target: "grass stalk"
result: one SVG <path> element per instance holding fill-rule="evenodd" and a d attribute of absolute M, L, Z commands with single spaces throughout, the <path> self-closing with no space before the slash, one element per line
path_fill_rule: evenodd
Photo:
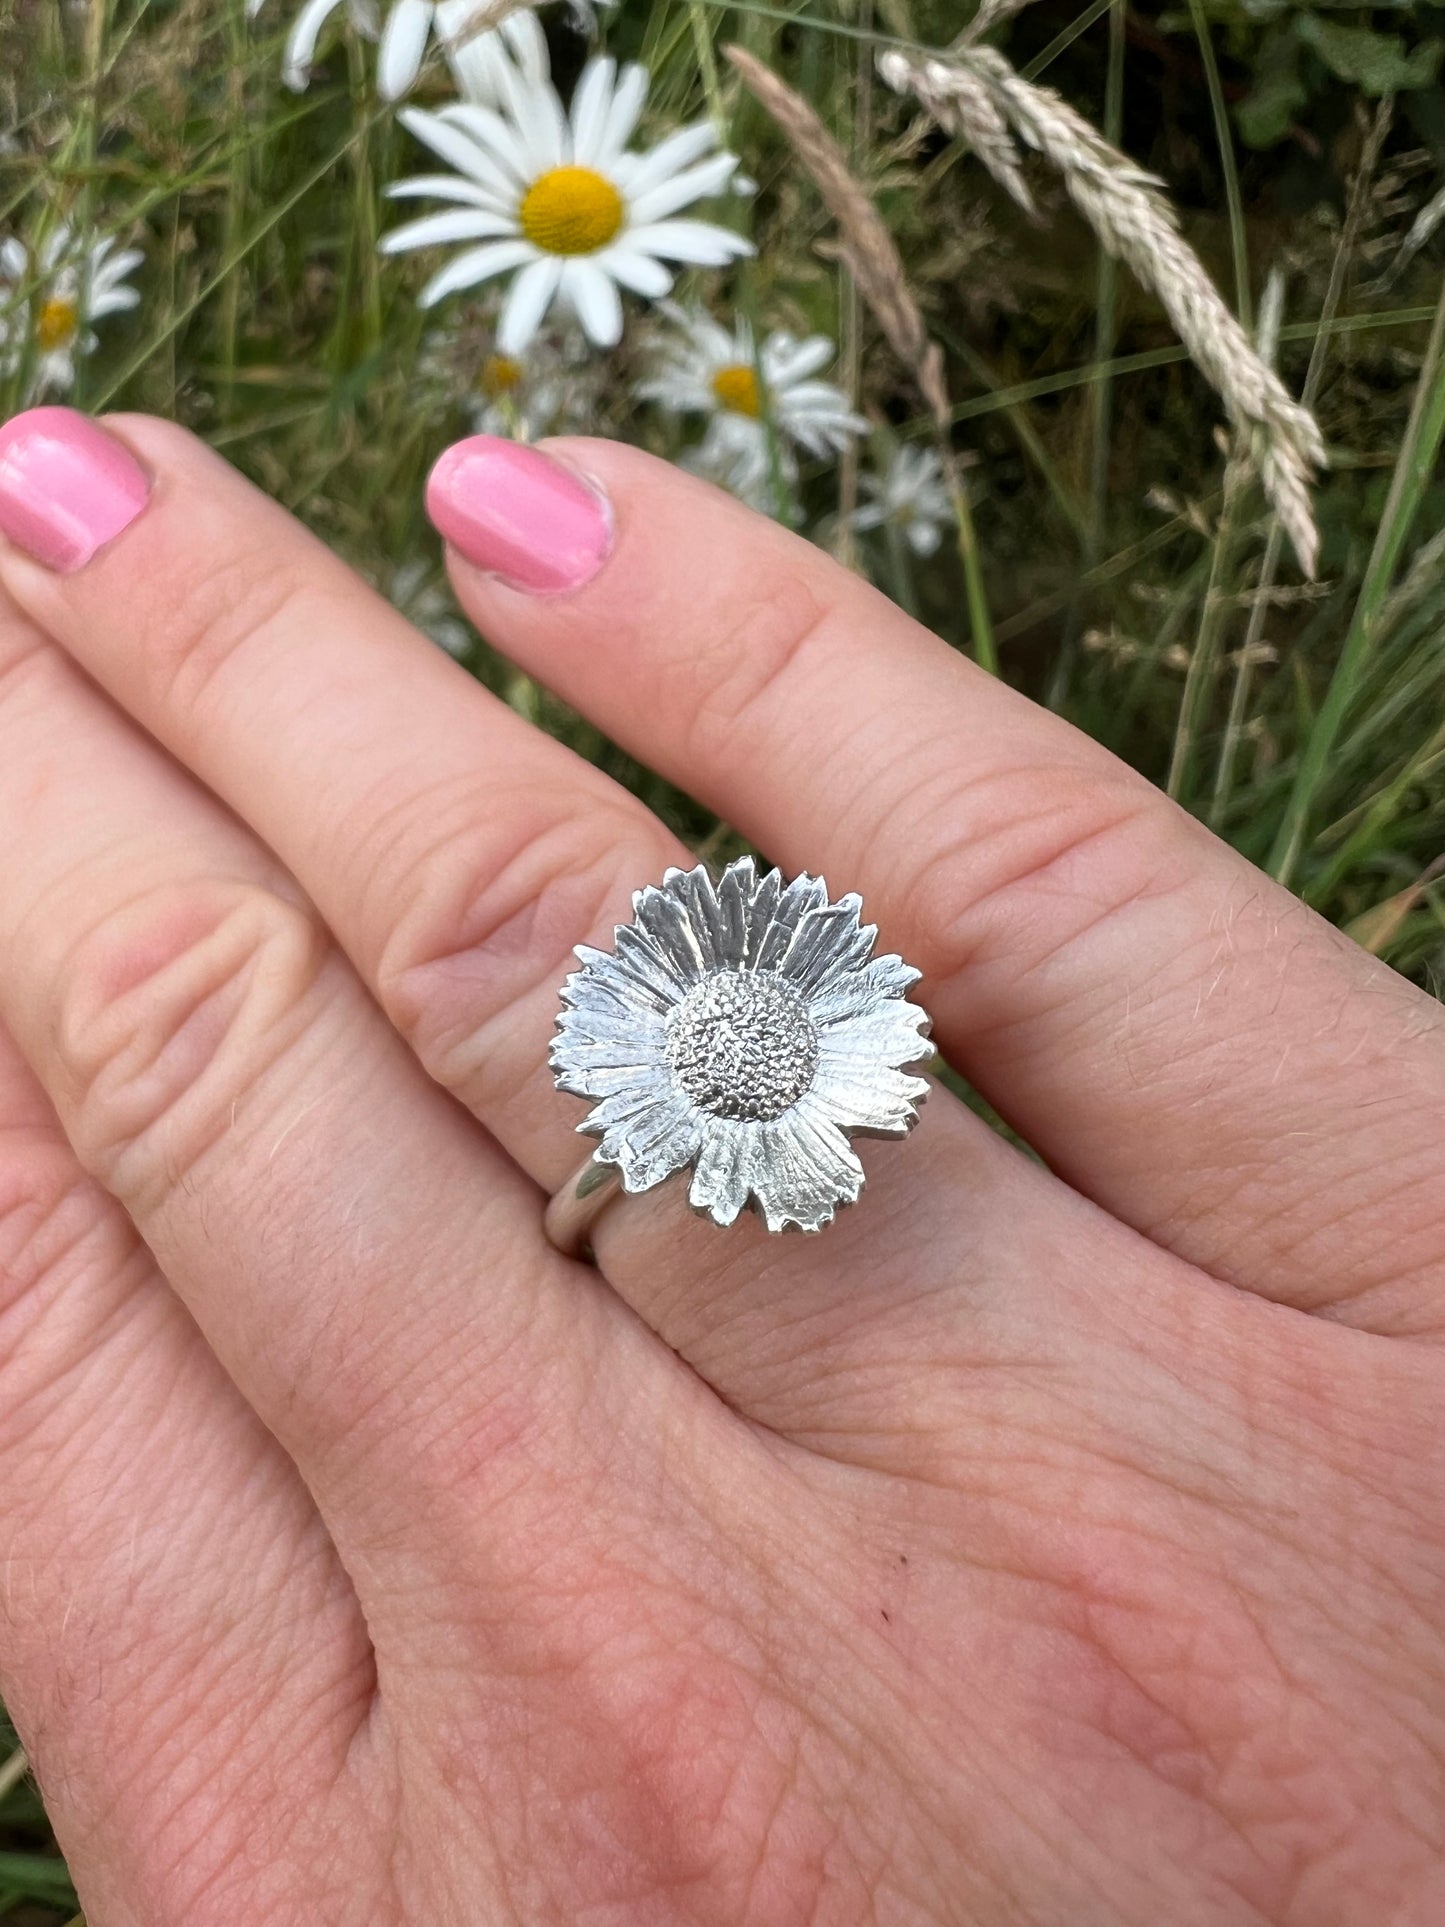
<path fill-rule="evenodd" d="M 1285 813 L 1267 863 L 1271 872 L 1280 882 L 1291 885 L 1308 836 L 1313 810 L 1330 761 L 1331 754 L 1375 640 L 1377 624 L 1445 435 L 1445 287 L 1443 283 L 1412 409 L 1352 619 L 1321 707 L 1310 729 Z"/>
<path fill-rule="evenodd" d="M 1313 411 L 1319 393 L 1334 323 L 1343 295 L 1349 267 L 1363 222 L 1373 177 L 1394 112 L 1391 100 L 1380 102 L 1364 144 L 1331 268 L 1301 395 L 1303 405 Z M 1272 519 L 1253 604 L 1238 659 L 1208 818 L 1212 827 L 1219 827 L 1225 814 L 1248 711 L 1254 667 L 1259 655 L 1269 603 L 1284 550 L 1284 532 L 1277 517 Z M 1288 338 L 1289 331 L 1281 329 L 1281 339 Z"/>
<path fill-rule="evenodd" d="M 1203 0 L 1189 0 L 1190 16 L 1200 51 L 1215 129 L 1227 207 L 1232 253 L 1236 312 L 1242 325 L 1247 329 L 1251 327 L 1251 289 L 1246 226 L 1231 127 L 1209 23 Z"/>

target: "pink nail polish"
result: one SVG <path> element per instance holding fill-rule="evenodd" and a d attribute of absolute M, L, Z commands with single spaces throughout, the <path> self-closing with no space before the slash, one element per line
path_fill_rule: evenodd
<path fill-rule="evenodd" d="M 61 407 L 39 407 L 16 416 L 0 428 L 0 532 L 42 564 L 62 574 L 76 571 L 135 519 L 147 501 L 150 486 L 143 471 L 121 444 L 83 415 Z"/>
<path fill-rule="evenodd" d="M 427 482 L 427 513 L 442 536 L 474 565 L 527 592 L 545 594 L 578 589 L 596 574 L 609 550 L 613 531 L 605 500 L 570 471 L 536 448 L 489 436 L 474 436 L 451 446 L 439 457 Z"/>

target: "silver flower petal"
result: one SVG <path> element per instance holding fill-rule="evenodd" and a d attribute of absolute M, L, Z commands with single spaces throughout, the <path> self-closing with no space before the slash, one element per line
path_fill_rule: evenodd
<path fill-rule="evenodd" d="M 633 896 L 634 922 L 616 930 L 612 952 L 579 945 L 580 968 L 566 980 L 551 1059 L 557 1085 L 593 1104 L 579 1130 L 601 1139 L 595 1159 L 616 1166 L 628 1192 L 643 1191 L 690 1165 L 690 1203 L 720 1225 L 731 1224 L 750 1202 L 774 1232 L 793 1225 L 816 1231 L 859 1195 L 865 1177 L 849 1137 L 902 1135 L 912 1127 L 929 1084 L 904 1069 L 929 1057 L 928 1016 L 905 996 L 920 975 L 895 956 L 873 956 L 876 928 L 861 921 L 861 900 L 851 893 L 832 903 L 823 880 L 804 874 L 787 883 L 776 869 L 760 876 L 751 857 L 731 863 L 715 883 L 704 867 L 673 871 Z"/>

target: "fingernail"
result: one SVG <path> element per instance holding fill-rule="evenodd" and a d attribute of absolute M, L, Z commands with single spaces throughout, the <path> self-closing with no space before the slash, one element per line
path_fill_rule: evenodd
<path fill-rule="evenodd" d="M 476 436 L 453 445 L 439 457 L 427 482 L 426 511 L 442 536 L 474 565 L 529 593 L 548 594 L 578 589 L 596 574 L 611 547 L 612 525 L 605 499 L 570 471 L 538 449 L 496 437 Z"/>
<path fill-rule="evenodd" d="M 65 574 L 79 569 L 135 519 L 147 502 L 149 487 L 146 475 L 124 447 L 85 416 L 61 407 L 40 407 L 14 417 L 0 429 L 0 532 L 44 566 Z"/>

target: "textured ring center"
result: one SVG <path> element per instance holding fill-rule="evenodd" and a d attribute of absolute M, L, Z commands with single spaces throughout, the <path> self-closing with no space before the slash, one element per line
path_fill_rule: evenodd
<path fill-rule="evenodd" d="M 771 974 L 732 971 L 715 974 L 694 987 L 673 1011 L 667 1026 L 667 1057 L 678 1083 L 702 1109 L 726 1118 L 760 1121 L 776 1118 L 811 1088 L 818 1062 L 818 1037 L 801 997 L 791 985 Z"/>

